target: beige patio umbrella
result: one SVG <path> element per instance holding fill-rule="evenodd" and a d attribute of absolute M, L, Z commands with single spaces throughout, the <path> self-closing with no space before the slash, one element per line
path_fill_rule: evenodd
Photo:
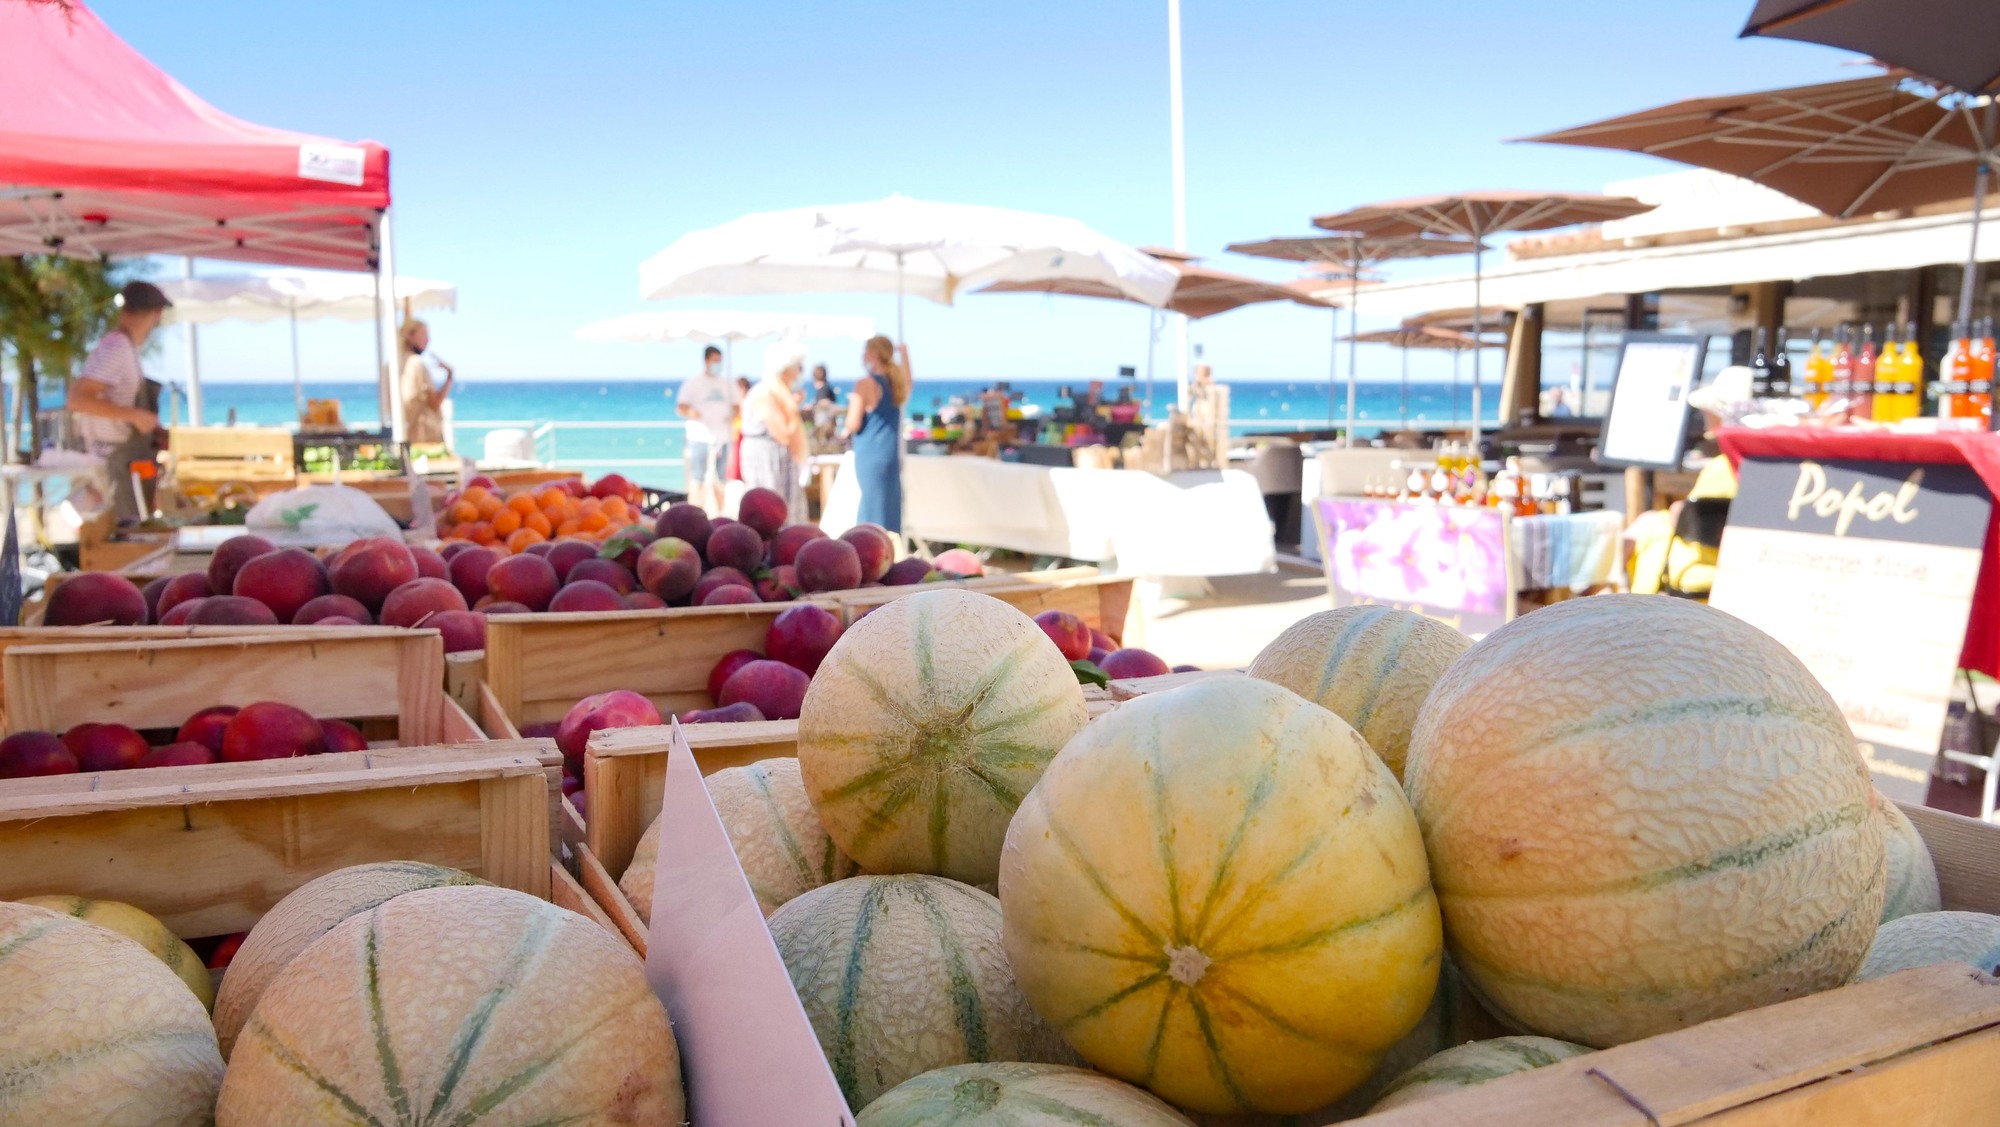
<path fill-rule="evenodd" d="M 1846 81 L 1688 100 L 1520 140 L 1638 152 L 1735 175 L 1788 195 L 1831 216 L 1843 217 L 1973 199 L 1972 239 L 1960 295 L 1960 318 L 1970 318 L 1979 222 L 1987 178 L 1983 171 L 2000 153 L 1992 100 L 1924 86 L 1905 73 L 1892 72 Z"/>
<path fill-rule="evenodd" d="M 1485 347 L 1479 339 L 1460 331 L 1433 325 L 1406 322 L 1396 328 L 1353 334 L 1346 338 L 1350 343 L 1375 343 L 1392 345 L 1399 350 L 1402 362 L 1399 413 L 1401 425 L 1408 425 L 1409 352 L 1413 349 L 1446 350 L 1455 354 Z M 1454 356 L 1452 411 L 1456 416 L 1458 374 Z"/>
<path fill-rule="evenodd" d="M 1422 197 L 1365 206 L 1314 218 L 1313 225 L 1327 230 L 1379 238 L 1412 237 L 1447 237 L 1469 240 L 1474 258 L 1474 337 L 1483 332 L 1482 284 L 1484 240 L 1501 233 L 1549 229 L 1627 217 L 1651 210 L 1655 206 L 1635 199 L 1586 193 L 1517 191 L 1484 191 Z M 1474 351 L 1473 428 L 1475 436 L 1483 431 L 1480 351 Z"/>
<path fill-rule="evenodd" d="M 1321 274 L 1343 277 L 1349 282 L 1350 333 L 1358 330 L 1357 309 L 1360 284 L 1367 268 L 1389 260 L 1455 255 L 1474 251 L 1478 244 L 1454 238 L 1435 238 L 1418 235 L 1369 235 L 1353 232 L 1342 232 L 1229 244 L 1226 249 L 1234 253 L 1310 264 Z M 1344 442 L 1352 448 L 1357 420 L 1357 357 L 1354 342 L 1350 340 L 1347 391 L 1347 423 Z M 1329 418 L 1333 417 L 1339 339 L 1336 335 L 1329 377 Z M 1338 332 L 1337 313 L 1334 332 Z"/>

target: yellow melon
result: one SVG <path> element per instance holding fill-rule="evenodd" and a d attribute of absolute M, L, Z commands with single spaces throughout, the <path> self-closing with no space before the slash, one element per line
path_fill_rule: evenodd
<path fill-rule="evenodd" d="M 677 1050 L 663 1010 L 630 948 L 586 918 L 514 890 L 472 886 L 411 891 L 342 921 L 293 959 L 267 988 L 236 1042 L 216 1109 L 216 1127 L 268 1127 L 273 1124 L 453 1124 L 465 1127 L 564 1123 L 584 1127 L 678 1127 L 685 1116 Z"/>
<path fill-rule="evenodd" d="M 1050 760 L 1087 719 L 1082 691 L 1064 656 L 1029 617 L 991 596 L 955 589 L 912 594 L 876 609 L 845 632 L 814 676 L 800 711 L 798 756 L 804 783 L 827 831 L 843 851 L 871 873 L 933 873 L 971 884 L 993 881 L 1009 819 Z"/>
<path fill-rule="evenodd" d="M 401 894 L 423 888 L 485 883 L 454 868 L 409 861 L 392 861 L 346 867 L 317 877 L 285 896 L 260 919 L 231 960 L 214 1005 L 215 1025 L 225 1061 L 263 992 L 292 959 L 343 920 Z"/>
<path fill-rule="evenodd" d="M 1023 999 L 1001 947 L 1001 910 L 996 899 L 958 882 L 922 875 L 857 877 L 823 886 L 797 898 L 769 917 L 769 928 L 829 1064 L 851 1107 L 863 1107 L 885 1091 L 930 1070 L 957 1064 L 997 1061 L 1072 1063 L 1075 1057 Z"/>
<path fill-rule="evenodd" d="M 715 772 L 704 779 L 724 827 L 761 909 L 766 916 L 805 891 L 857 874 L 859 868 L 831 840 L 807 796 L 796 758 L 775 758 Z M 644 920 L 649 924 L 661 829 L 657 816 L 643 835 L 618 885 Z"/>
<path fill-rule="evenodd" d="M 1323 1106 L 1366 1082 L 1381 1054 L 1416 1025 L 1430 1003 L 1440 967 L 1440 924 L 1415 819 L 1392 774 L 1349 726 L 1331 713 L 1275 685 L 1247 677 L 1204 681 L 1128 702 L 1095 721 L 1064 749 L 1022 806 L 1008 834 L 1000 879 L 1008 958 L 1031 1002 L 1095 1067 L 1198 1111 L 1296 1113 Z"/>
<path fill-rule="evenodd" d="M 85 921 L 31 905 L 0 902 L 0 1123 L 26 1125 L 87 1124 L 91 1127 L 198 1127 L 209 1122 L 224 1067 L 205 1010 L 184 984 L 161 960 L 134 941 Z"/>
<path fill-rule="evenodd" d="M 1294 624 L 1266 646 L 1248 668 L 1249 675 L 1278 684 L 1332 711 L 1350 724 L 1400 779 L 1409 741 L 1421 705 L 1441 675 L 1472 644 L 1469 638 L 1455 629 L 1421 615 L 1385 606 L 1355 606 L 1316 613 Z"/>
<path fill-rule="evenodd" d="M 1049 1064 L 989 1063 L 958 1065 L 928 1072 L 901 1084 L 866 1106 L 856 1118 L 856 1127 L 1192 1127 L 1188 1119 L 1148 1093 L 1088 1070 Z"/>
<path fill-rule="evenodd" d="M 1605 596 L 1567 602 L 1517 619 L 1473 647 L 1435 686 L 1413 738 L 1404 778 L 1423 830 L 1454 960 L 1495 1014 L 1528 1031 L 1600 1048 L 1832 987 L 1846 981 L 1865 955 L 1884 897 L 1884 844 L 1869 775 L 1838 707 L 1802 664 L 1774 640 L 1731 616 L 1699 604 L 1661 597 Z"/>
<path fill-rule="evenodd" d="M 88 921 L 134 940 L 164 962 L 194 993 L 206 1009 L 213 1009 L 216 991 L 209 970 L 191 948 L 155 917 L 131 905 L 115 901 L 86 899 L 82 897 L 49 895 L 24 898 L 20 901 Z"/>

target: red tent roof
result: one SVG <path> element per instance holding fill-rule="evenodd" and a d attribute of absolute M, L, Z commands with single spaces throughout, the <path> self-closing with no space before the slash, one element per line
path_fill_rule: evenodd
<path fill-rule="evenodd" d="M 388 152 L 374 142 L 344 142 L 252 124 L 217 111 L 146 60 L 84 6 L 0 0 L 0 253 L 62 253 L 80 255 L 183 254 L 254 262 L 364 270 L 374 268 L 376 220 L 389 203 Z"/>

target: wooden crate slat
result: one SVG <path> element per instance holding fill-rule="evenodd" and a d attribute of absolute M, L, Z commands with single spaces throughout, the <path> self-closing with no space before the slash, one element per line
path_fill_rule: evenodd
<path fill-rule="evenodd" d="M 550 899 L 552 903 L 591 919 L 607 931 L 622 941 L 627 938 L 607 913 L 569 872 L 558 863 L 550 861 Z"/>
<path fill-rule="evenodd" d="M 1116 700 L 1129 700 L 1142 695 L 1160 692 L 1205 680 L 1223 677 L 1239 677 L 1244 675 L 1241 670 L 1200 670 L 1195 672 L 1175 673 L 1151 677 L 1113 680 L 1108 687 L 1111 695 Z"/>
<path fill-rule="evenodd" d="M 1991 1029 L 1942 1043 L 1873 1068 L 1857 1070 L 1699 1120 L 1706 1127 L 1813 1127 L 1866 1124 L 1876 1127 L 1951 1127 L 1992 1122 L 2000 1102 L 2000 1029 Z"/>
<path fill-rule="evenodd" d="M 585 846 L 578 853 L 579 881 L 592 897 L 605 911 L 618 931 L 641 957 L 645 956 L 648 944 L 648 925 L 639 916 L 600 860 Z"/>
<path fill-rule="evenodd" d="M 589 797 L 584 840 L 610 872 L 623 873 L 641 836 L 661 809 L 665 768 L 672 730 L 671 725 L 609 730 L 593 734 L 585 759 L 585 792 Z M 769 758 L 797 755 L 797 720 L 685 725 L 683 729 L 703 775 Z"/>
<path fill-rule="evenodd" d="M 445 694 L 455 701 L 475 723 L 484 725 L 482 688 L 485 681 L 485 653 L 481 650 L 445 654 Z"/>
<path fill-rule="evenodd" d="M 1926 841 L 1938 874 L 1944 909 L 2000 914 L 2000 827 L 1952 813 L 1909 804 L 1899 804 Z"/>

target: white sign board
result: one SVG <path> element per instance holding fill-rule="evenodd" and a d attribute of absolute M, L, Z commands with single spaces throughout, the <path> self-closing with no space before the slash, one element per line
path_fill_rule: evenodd
<path fill-rule="evenodd" d="M 1684 450 L 1688 415 L 1687 398 L 1702 370 L 1706 342 L 1699 337 L 1633 333 L 1626 336 L 1599 449 L 1599 460 L 1606 465 L 1678 470 Z"/>

